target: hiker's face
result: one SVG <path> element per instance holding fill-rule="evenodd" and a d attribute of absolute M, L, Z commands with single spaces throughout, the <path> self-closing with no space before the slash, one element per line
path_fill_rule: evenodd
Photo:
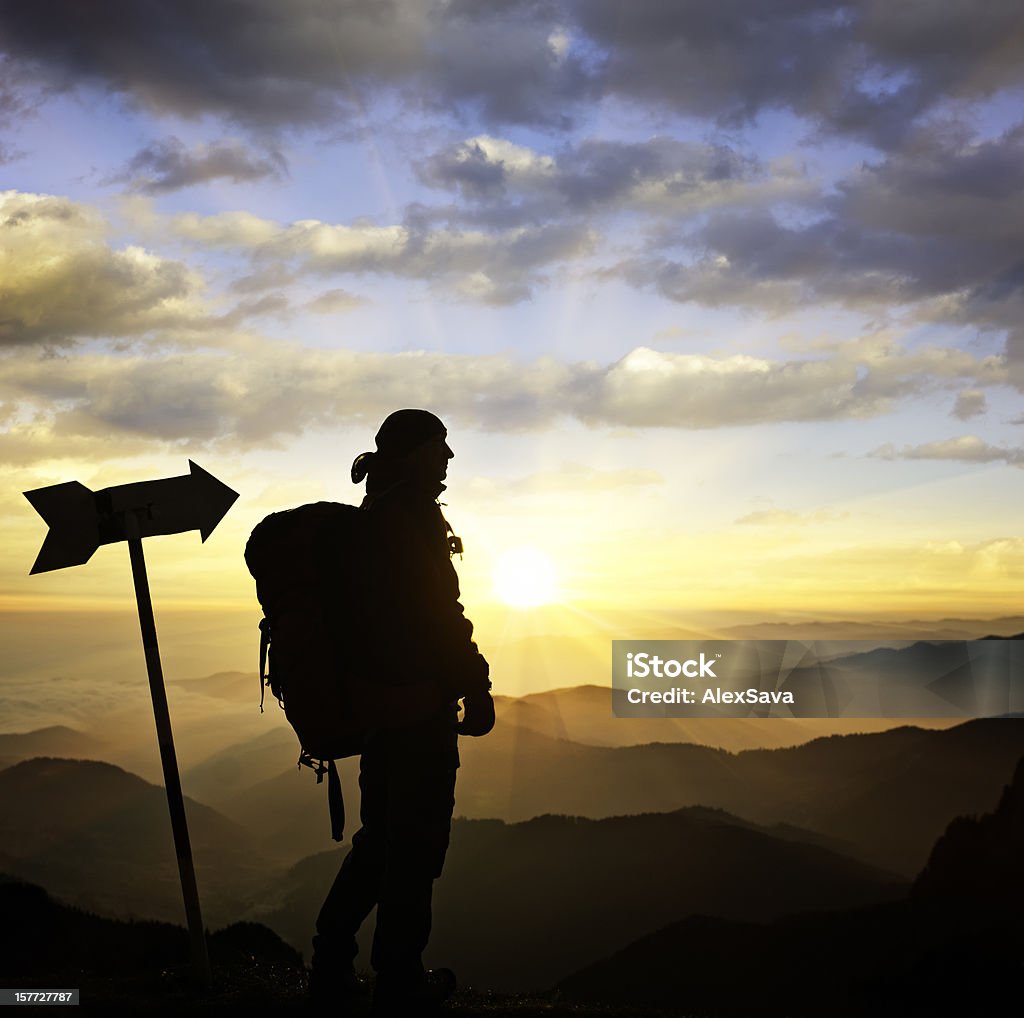
<path fill-rule="evenodd" d="M 440 434 L 433 437 L 414 450 L 410 457 L 410 465 L 415 475 L 427 482 L 437 482 L 442 481 L 446 478 L 448 461 L 455 456 L 446 441 L 446 435 Z"/>

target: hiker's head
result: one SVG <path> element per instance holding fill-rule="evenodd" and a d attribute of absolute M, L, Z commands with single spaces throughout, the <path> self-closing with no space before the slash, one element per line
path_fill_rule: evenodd
<path fill-rule="evenodd" d="M 371 484 L 380 479 L 390 483 L 399 480 L 410 480 L 427 485 L 440 485 L 446 476 L 448 461 L 455 456 L 446 441 L 447 432 L 443 423 L 432 413 L 419 409 L 405 409 L 389 414 L 375 436 L 376 452 L 360 454 L 352 465 L 352 481 L 358 484 L 369 474 Z"/>

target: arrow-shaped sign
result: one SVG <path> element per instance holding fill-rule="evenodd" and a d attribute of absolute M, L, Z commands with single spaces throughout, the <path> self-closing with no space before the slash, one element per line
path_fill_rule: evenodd
<path fill-rule="evenodd" d="M 25 496 L 50 528 L 31 571 L 35 574 L 86 563 L 99 546 L 127 540 L 125 513 L 131 513 L 138 519 L 139 537 L 173 534 L 198 529 L 204 543 L 239 495 L 189 459 L 190 473 L 175 477 L 125 484 L 93 492 L 76 480 L 24 492 Z"/>
<path fill-rule="evenodd" d="M 142 538 L 199 529 L 204 543 L 239 495 L 190 460 L 190 474 L 176 477 L 124 484 L 94 492 L 75 480 L 23 493 L 50 528 L 30 573 L 34 574 L 86 563 L 98 546 L 123 541 L 128 543 L 170 817 L 196 973 L 202 983 L 210 984 L 210 968 L 160 658 L 142 542 Z"/>

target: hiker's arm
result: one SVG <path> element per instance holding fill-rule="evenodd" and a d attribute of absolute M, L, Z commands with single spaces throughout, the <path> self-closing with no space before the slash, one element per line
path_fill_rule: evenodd
<path fill-rule="evenodd" d="M 452 596 L 442 599 L 443 603 L 438 606 L 438 624 L 444 673 L 440 680 L 453 695 L 453 699 L 485 693 L 490 689 L 489 666 L 472 637 L 473 627 L 469 619 L 465 617 L 463 606 L 459 600 L 459 589 L 457 576 L 450 562 L 446 566 L 452 575 L 445 582 L 451 585 Z"/>
<path fill-rule="evenodd" d="M 489 687 L 487 663 L 472 640 L 473 628 L 461 605 L 457 575 L 448 557 L 431 544 L 432 533 L 423 528 L 422 521 L 397 511 L 380 517 L 380 561 L 383 603 L 387 603 L 397 625 L 392 634 L 395 655 L 423 668 L 421 673 L 439 683 L 447 698 L 456 699 L 472 693 L 485 692 Z M 444 541 L 442 530 L 437 539 Z"/>

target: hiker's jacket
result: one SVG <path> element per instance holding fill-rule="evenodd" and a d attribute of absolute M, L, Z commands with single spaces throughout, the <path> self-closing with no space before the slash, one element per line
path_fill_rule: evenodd
<path fill-rule="evenodd" d="M 362 560 L 362 581 L 358 585 L 367 595 L 359 620 L 365 631 L 361 655 L 368 678 L 396 686 L 429 679 L 437 684 L 447 702 L 489 689 L 488 666 L 472 639 L 473 628 L 461 605 L 458 578 L 451 560 L 446 523 L 433 493 L 404 480 L 366 497 L 361 506 L 369 515 L 368 546 Z"/>

